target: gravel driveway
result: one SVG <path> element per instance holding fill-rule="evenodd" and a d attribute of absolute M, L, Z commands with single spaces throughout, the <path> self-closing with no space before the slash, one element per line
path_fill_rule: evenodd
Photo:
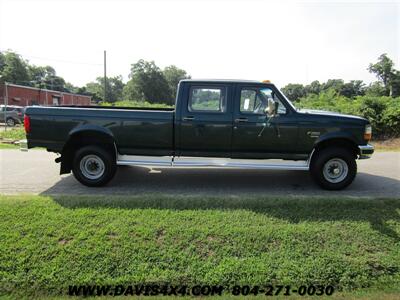
<path fill-rule="evenodd" d="M 222 169 L 202 168 L 198 169 L 168 168 L 129 167 L 119 168 L 116 176 L 107 187 L 97 188 L 88 188 L 77 182 L 71 174 L 59 176 L 59 165 L 54 162 L 57 155 L 41 150 L 31 150 L 27 152 L 21 152 L 17 150 L 0 150 L 0 193 L 5 194 L 27 193 L 44 194 L 121 194 L 134 195 L 144 193 L 185 194 L 229 195 L 252 194 L 275 195 L 326 195 L 400 197 L 400 152 L 376 152 L 371 159 L 358 161 L 359 172 L 353 184 L 343 191 L 324 191 L 314 184 L 308 173 L 303 171 L 280 171 L 258 170 Z"/>

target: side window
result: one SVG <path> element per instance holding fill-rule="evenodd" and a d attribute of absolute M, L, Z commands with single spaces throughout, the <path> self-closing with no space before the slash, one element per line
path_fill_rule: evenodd
<path fill-rule="evenodd" d="M 188 111 L 219 112 L 225 112 L 226 108 L 226 89 L 222 87 L 221 88 L 217 87 L 191 87 L 188 105 Z"/>
<path fill-rule="evenodd" d="M 264 114 L 268 104 L 268 97 L 259 90 L 255 88 L 254 89 L 248 88 L 244 88 L 241 90 L 240 107 L 240 111 L 241 113 L 258 114 Z"/>
<path fill-rule="evenodd" d="M 276 95 L 274 91 L 269 88 L 262 88 L 261 90 L 260 88 L 260 93 L 263 94 L 266 99 L 268 104 L 268 99 L 271 99 L 278 103 L 278 109 L 277 113 L 280 114 L 286 114 L 286 107 L 284 106 L 280 100 Z"/>
<path fill-rule="evenodd" d="M 268 88 L 263 88 L 259 89 L 253 88 L 254 89 L 248 88 L 244 88 L 241 90 L 240 101 L 240 113 L 261 114 L 265 114 L 266 108 L 267 110 L 269 98 L 277 102 L 278 102 L 278 114 L 286 114 L 286 108 L 281 102 L 272 89 Z"/>
<path fill-rule="evenodd" d="M 257 94 L 256 90 L 248 89 L 243 89 L 241 90 L 240 107 L 240 111 L 246 113 L 251 113 L 254 111 L 255 105 L 256 107 Z"/>

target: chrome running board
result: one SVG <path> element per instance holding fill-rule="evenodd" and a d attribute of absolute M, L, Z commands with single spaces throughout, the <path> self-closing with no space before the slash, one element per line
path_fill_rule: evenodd
<path fill-rule="evenodd" d="M 240 159 L 220 158 L 198 157 L 180 157 L 162 156 L 164 157 L 146 156 L 117 155 L 117 165 L 145 166 L 184 167 L 205 167 L 228 168 L 259 169 L 282 170 L 309 170 L 309 165 L 308 161 L 294 161 L 270 159 Z"/>
<path fill-rule="evenodd" d="M 131 165 L 136 166 L 134 165 L 141 166 L 172 166 L 172 157 L 170 156 L 157 157 L 155 156 L 143 156 L 123 155 L 119 155 L 118 153 L 117 160 L 117 165 Z"/>

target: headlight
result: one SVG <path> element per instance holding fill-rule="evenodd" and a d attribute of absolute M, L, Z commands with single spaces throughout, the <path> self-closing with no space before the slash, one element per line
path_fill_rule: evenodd
<path fill-rule="evenodd" d="M 365 126 L 364 139 L 364 140 L 369 141 L 371 140 L 372 136 L 372 128 L 370 124 L 368 124 Z"/>

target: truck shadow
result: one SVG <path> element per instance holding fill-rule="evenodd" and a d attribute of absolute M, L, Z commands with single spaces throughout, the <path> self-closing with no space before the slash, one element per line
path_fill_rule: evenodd
<path fill-rule="evenodd" d="M 161 193 L 167 195 L 180 195 L 184 194 L 191 195 L 197 194 L 208 195 L 246 195 L 250 194 L 273 195 L 311 195 L 330 196 L 334 195 L 341 196 L 395 196 L 400 197 L 400 180 L 359 172 L 356 179 L 347 189 L 340 191 L 326 191 L 319 188 L 313 181 L 307 171 L 281 171 L 200 168 L 194 169 L 174 168 L 123 167 L 119 169 L 115 177 L 106 187 L 96 188 L 88 188 L 76 181 L 72 175 L 63 176 L 61 180 L 47 190 L 42 194 L 67 194 L 130 195 L 153 193 Z"/>

